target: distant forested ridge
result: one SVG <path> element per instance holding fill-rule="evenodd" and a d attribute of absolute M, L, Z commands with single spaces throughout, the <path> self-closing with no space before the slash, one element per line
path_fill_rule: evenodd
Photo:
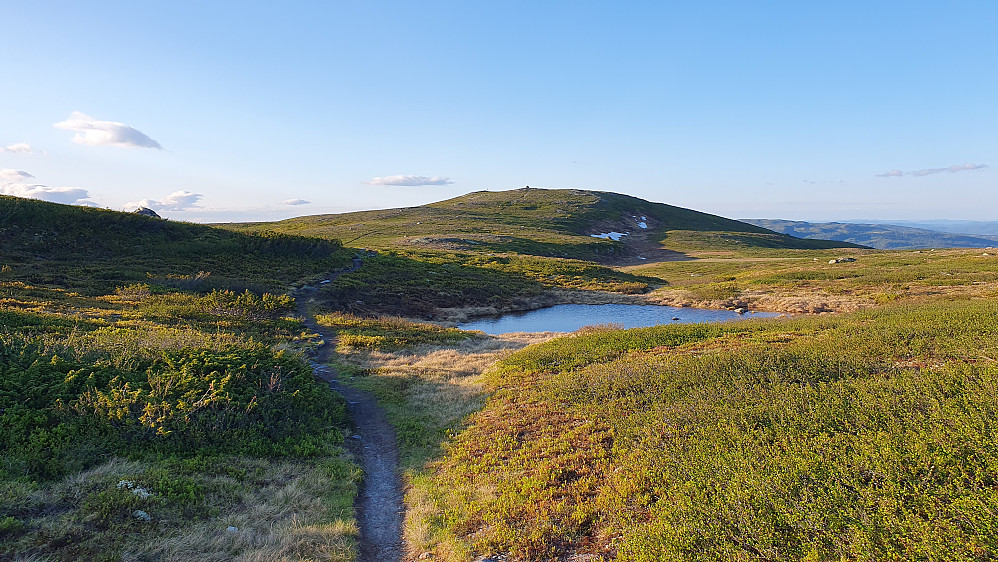
<path fill-rule="evenodd" d="M 741 219 L 745 222 L 799 238 L 833 240 L 853 243 L 880 249 L 958 248 L 962 247 L 975 248 L 986 248 L 998 245 L 998 236 L 994 235 L 963 234 L 891 224 L 859 224 L 835 222 L 819 223 L 773 219 Z"/>

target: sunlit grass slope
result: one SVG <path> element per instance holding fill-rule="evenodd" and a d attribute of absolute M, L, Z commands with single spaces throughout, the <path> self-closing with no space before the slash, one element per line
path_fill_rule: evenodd
<path fill-rule="evenodd" d="M 539 296 L 553 288 L 631 294 L 644 293 L 662 283 L 657 279 L 613 270 L 606 266 L 663 254 L 670 259 L 683 257 L 678 251 L 777 248 L 827 248 L 851 244 L 797 239 L 726 218 L 613 193 L 576 190 L 524 189 L 499 192 L 478 192 L 421 207 L 302 217 L 271 223 L 220 225 L 241 232 L 271 231 L 339 239 L 347 246 L 376 249 L 379 253 L 368 258 L 362 271 L 343 277 L 323 289 L 323 301 L 329 306 L 358 313 L 384 313 L 426 318 L 441 318 L 441 309 L 466 309 L 478 314 L 537 308 Z M 618 241 L 590 236 L 610 232 L 630 232 L 630 236 Z"/>
<path fill-rule="evenodd" d="M 652 238 L 680 251 L 719 243 L 741 247 L 816 248 L 855 246 L 848 243 L 798 239 L 735 220 L 615 193 L 564 189 L 556 190 L 526 188 L 499 192 L 482 191 L 419 207 L 300 217 L 272 223 L 249 223 L 225 226 L 242 231 L 268 230 L 340 239 L 347 246 L 377 248 L 432 248 L 499 253 L 508 252 L 541 256 L 597 260 L 627 252 L 627 244 L 589 236 L 612 231 L 642 232 L 638 222 L 645 222 Z M 690 233 L 714 233 L 709 236 Z"/>
<path fill-rule="evenodd" d="M 837 250 L 821 251 L 775 251 L 733 252 L 725 257 L 653 264 L 624 268 L 628 272 L 658 279 L 663 286 L 652 295 L 666 303 L 722 306 L 730 304 L 795 312 L 859 309 L 899 301 L 916 301 L 943 295 L 979 295 L 991 291 L 998 280 L 998 257 L 991 251 L 955 249 L 924 251 Z M 846 256 L 853 261 L 841 261 Z"/>
<path fill-rule="evenodd" d="M 505 553 L 515 560 L 547 560 L 573 553 L 605 554 L 620 560 L 986 560 L 998 555 L 998 443 L 994 422 L 998 414 L 998 305 L 993 294 L 988 298 L 899 305 L 843 316 L 586 332 L 528 348 L 502 361 L 489 373 L 493 396 L 451 445 L 429 481 L 420 482 L 415 494 L 436 508 L 413 525 L 427 527 L 428 547 L 444 558 L 463 560 L 478 554 Z"/>

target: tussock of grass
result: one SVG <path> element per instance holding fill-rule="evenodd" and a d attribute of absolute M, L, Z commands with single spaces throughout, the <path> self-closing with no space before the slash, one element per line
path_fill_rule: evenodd
<path fill-rule="evenodd" d="M 474 336 L 469 333 L 453 328 L 445 328 L 432 324 L 413 321 L 398 317 L 363 318 L 353 315 L 336 312 L 316 315 L 316 321 L 321 325 L 334 331 L 338 350 L 347 351 L 353 348 L 368 348 L 373 350 L 386 351 L 395 350 L 422 344 L 439 344 L 456 343 Z"/>

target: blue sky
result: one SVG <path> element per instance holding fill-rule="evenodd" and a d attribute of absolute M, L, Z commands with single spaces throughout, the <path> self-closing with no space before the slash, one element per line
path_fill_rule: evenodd
<path fill-rule="evenodd" d="M 998 1 L 938 2 L 435 2 L 37 2 L 0 3 L 5 83 L 0 92 L 0 192 L 121 209 L 140 202 L 180 221 L 248 220 L 421 204 L 474 191 L 522 187 L 577 188 L 614 191 L 727 216 L 800 219 L 998 219 L 998 32 Z"/>

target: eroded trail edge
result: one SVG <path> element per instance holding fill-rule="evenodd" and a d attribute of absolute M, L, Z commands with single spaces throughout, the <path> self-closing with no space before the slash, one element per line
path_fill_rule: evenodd
<path fill-rule="evenodd" d="M 315 351 L 311 359 L 315 375 L 345 397 L 355 430 L 350 447 L 359 460 L 364 470 L 364 476 L 356 505 L 357 520 L 360 530 L 360 545 L 359 561 L 364 562 L 383 562 L 401 561 L 403 556 L 402 526 L 404 515 L 402 487 L 398 472 L 398 450 L 395 432 L 375 397 L 367 392 L 341 384 L 335 371 L 327 365 L 332 351 L 331 337 L 309 312 L 308 307 L 318 290 L 318 286 L 305 286 L 296 293 L 298 312 L 307 328 L 321 336 L 323 342 Z M 326 280 L 331 280 L 342 274 L 355 271 L 361 267 L 362 261 L 355 257 L 352 267 L 328 276 Z"/>

